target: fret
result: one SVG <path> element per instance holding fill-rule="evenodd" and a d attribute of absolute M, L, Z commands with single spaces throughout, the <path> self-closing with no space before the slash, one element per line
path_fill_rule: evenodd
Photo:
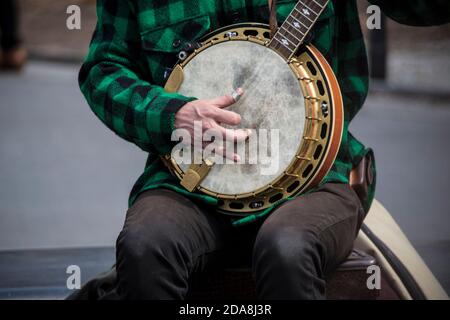
<path fill-rule="evenodd" d="M 279 52 L 287 60 L 289 60 L 303 41 L 319 17 L 329 0 L 299 0 L 287 18 L 272 38 L 269 44 L 269 46 Z"/>
<path fill-rule="evenodd" d="M 319 14 L 323 9 L 324 8 L 315 2 L 311 0 L 308 4 L 304 3 L 303 5 L 307 7 L 313 11 L 315 12 L 313 13 Z"/>
<path fill-rule="evenodd" d="M 324 6 L 321 6 L 316 0 L 312 0 L 314 3 L 320 7 L 321 10 L 322 8 L 323 10 Z"/>
<path fill-rule="evenodd" d="M 277 43 L 275 44 L 278 44 L 282 48 L 288 51 L 288 55 L 289 55 L 293 54 L 295 50 L 291 49 L 288 45 L 283 44 L 279 39 L 275 39 Z"/>
<path fill-rule="evenodd" d="M 323 8 L 321 8 L 317 5 L 313 3 L 311 3 L 307 6 L 313 10 L 317 13 L 317 18 L 319 17 L 323 10 Z"/>
<path fill-rule="evenodd" d="M 291 48 L 286 47 L 277 40 L 278 39 L 273 38 L 271 42 L 270 47 L 274 49 L 279 53 L 287 60 L 288 60 L 291 55 L 295 52 L 290 49 Z"/>
<path fill-rule="evenodd" d="M 279 52 L 286 60 L 290 60 L 289 59 L 293 54 L 294 53 L 290 51 L 290 50 L 283 46 L 279 47 L 281 48 L 276 48 L 277 52 Z"/>
<path fill-rule="evenodd" d="M 308 29 L 306 27 L 305 32 L 302 32 L 301 27 L 302 29 L 302 25 L 298 24 L 299 23 L 296 24 L 297 26 L 294 25 L 287 20 L 282 24 L 281 28 L 287 29 L 287 31 L 294 35 L 300 42 L 302 41 Z"/>
<path fill-rule="evenodd" d="M 284 46 L 292 51 L 294 51 L 288 46 L 289 44 L 290 43 L 292 44 L 294 48 L 296 48 L 298 44 L 295 43 L 290 40 L 288 39 L 290 38 L 283 36 L 285 35 L 281 35 L 282 39 L 277 39 L 280 43 L 284 45 Z M 274 36 L 280 36 L 280 34 L 278 33 Z"/>
<path fill-rule="evenodd" d="M 310 7 L 305 3 L 303 3 L 303 6 L 308 10 L 314 13 L 317 18 L 318 14 L 315 10 Z"/>
<path fill-rule="evenodd" d="M 303 5 L 307 7 L 311 10 L 316 14 L 316 19 L 315 17 L 314 22 L 317 20 L 322 13 L 326 6 L 329 0 L 322 1 L 320 0 L 313 0 L 309 1 L 305 1 L 305 2 Z"/>
<path fill-rule="evenodd" d="M 300 12 L 301 17 L 305 18 L 311 22 L 312 24 L 314 21 L 310 19 L 307 15 L 303 13 L 298 9 L 295 7 L 294 6 L 294 10 L 296 10 L 299 14 Z"/>
<path fill-rule="evenodd" d="M 297 19 L 292 15 L 289 17 L 291 18 L 302 25 L 308 30 L 309 30 L 310 26 L 305 25 L 302 21 Z"/>
<path fill-rule="evenodd" d="M 313 21 L 318 17 L 320 10 L 321 12 L 320 8 L 318 9 L 315 8 L 317 7 L 313 4 L 315 3 L 308 2 L 310 3 L 306 3 L 306 1 L 301 1 L 303 2 L 299 2 L 297 6 L 302 14 L 308 16 L 309 19 L 310 15 Z"/>
<path fill-rule="evenodd" d="M 286 19 L 285 23 L 292 27 L 293 28 L 304 36 L 308 31 L 308 27 L 296 20 L 292 17 L 290 17 Z M 305 30 L 304 32 L 302 29 L 303 27 Z M 290 19 L 292 20 L 289 20 Z"/>
<path fill-rule="evenodd" d="M 280 31 L 278 34 L 279 37 L 278 38 L 279 41 L 283 42 L 287 41 L 289 46 L 289 47 L 296 48 L 299 43 L 299 39 L 296 38 L 289 33 L 283 30 L 278 30 Z M 281 40 L 280 37 L 281 36 L 284 40 Z M 292 46 L 290 45 L 291 43 L 292 45 Z"/>
<path fill-rule="evenodd" d="M 300 43 L 302 40 L 298 38 L 284 26 L 286 24 L 284 24 L 280 27 L 283 29 L 295 38 L 295 40 L 296 40 Z"/>
<path fill-rule="evenodd" d="M 282 49 L 285 49 L 289 51 L 289 53 L 293 53 L 295 51 L 293 50 L 288 46 L 284 45 L 281 41 L 274 37 L 273 39 L 272 37 L 271 45 L 272 43 L 274 47 L 275 46 L 278 50 L 281 46 Z M 288 44 L 289 46 L 289 43 Z"/>
<path fill-rule="evenodd" d="M 306 26 L 305 27 L 309 28 L 315 23 L 303 15 L 301 14 L 300 14 L 294 10 L 293 11 L 290 16 L 291 17 L 302 23 Z"/>

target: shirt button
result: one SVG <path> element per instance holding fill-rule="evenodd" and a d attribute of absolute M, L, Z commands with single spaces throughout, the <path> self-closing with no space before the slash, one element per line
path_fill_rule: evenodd
<path fill-rule="evenodd" d="M 181 42 L 181 40 L 179 39 L 177 39 L 173 41 L 173 47 L 176 48 L 180 46 Z"/>

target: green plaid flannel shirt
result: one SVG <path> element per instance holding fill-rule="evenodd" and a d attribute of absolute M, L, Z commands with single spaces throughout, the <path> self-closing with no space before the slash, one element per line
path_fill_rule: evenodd
<path fill-rule="evenodd" d="M 196 99 L 175 93 L 168 93 L 163 90 L 166 68 L 173 67 L 177 60 L 176 56 L 186 43 L 197 40 L 214 29 L 240 22 L 253 22 L 268 23 L 269 15 L 267 0 L 152 0 L 97 0 L 98 21 L 90 46 L 89 52 L 79 74 L 79 82 L 81 89 L 93 111 L 102 122 L 122 138 L 134 143 L 149 154 L 144 172 L 136 182 L 130 194 L 129 205 L 133 203 L 139 193 L 152 188 L 169 188 L 212 205 L 218 204 L 215 199 L 205 195 L 187 192 L 162 164 L 157 155 L 169 153 L 174 144 L 169 140 L 174 127 L 174 114 L 187 102 Z M 370 150 L 364 146 L 348 132 L 348 126 L 363 104 L 368 90 L 368 70 L 366 52 L 359 21 L 356 0 L 331 0 L 312 31 L 312 42 L 321 52 L 332 66 L 341 87 L 345 111 L 344 133 L 338 156 L 331 170 L 321 183 L 332 182 L 348 183 L 349 172 Z M 385 14 L 398 22 L 413 25 L 429 25 L 449 22 L 449 0 L 370 0 L 372 4 L 379 5 Z M 297 1 L 293 0 L 277 0 L 278 21 L 283 22 Z M 365 206 L 367 210 L 373 197 L 374 187 Z"/>

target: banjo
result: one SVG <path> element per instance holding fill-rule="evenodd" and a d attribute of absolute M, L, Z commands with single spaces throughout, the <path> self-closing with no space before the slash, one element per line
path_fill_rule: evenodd
<path fill-rule="evenodd" d="M 205 158 L 199 163 L 187 164 L 178 162 L 172 154 L 163 156 L 162 160 L 172 173 L 181 180 L 181 185 L 191 192 L 196 191 L 218 199 L 218 209 L 227 214 L 244 216 L 267 208 L 282 200 L 302 193 L 319 184 L 329 171 L 337 155 L 343 130 L 343 104 L 340 89 L 334 73 L 324 57 L 314 46 L 304 43 L 305 38 L 326 6 L 329 0 L 304 0 L 298 2 L 278 30 L 270 29 L 268 25 L 256 23 L 240 23 L 216 30 L 204 37 L 196 49 L 190 53 L 180 52 L 178 61 L 167 80 L 164 90 L 202 99 L 212 99 L 226 92 L 235 92 L 236 88 L 243 88 L 245 94 L 227 109 L 242 115 L 239 128 L 251 128 L 255 130 L 278 130 L 278 158 L 277 169 L 263 175 L 263 164 L 218 164 Z M 238 149 L 245 153 L 237 155 L 243 157 L 250 147 L 246 140 L 247 148 Z"/>

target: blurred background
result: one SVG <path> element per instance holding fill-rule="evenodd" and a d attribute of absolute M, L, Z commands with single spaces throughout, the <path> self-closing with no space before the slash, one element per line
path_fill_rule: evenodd
<path fill-rule="evenodd" d="M 94 0 L 20 0 L 19 25 L 24 47 L 28 53 L 28 60 L 20 72 L 0 71 L 0 298 L 31 297 L 61 297 L 65 296 L 66 267 L 73 263 L 82 268 L 82 283 L 114 264 L 114 243 L 124 221 L 129 191 L 144 167 L 146 154 L 133 145 L 122 140 L 102 125 L 90 110 L 78 88 L 77 74 L 96 22 Z M 450 152 L 448 140 L 450 136 L 450 25 L 425 28 L 406 27 L 387 19 L 381 31 L 368 31 L 365 24 L 367 2 L 360 0 L 361 22 L 370 54 L 374 76 L 365 106 L 352 123 L 350 130 L 361 141 L 375 150 L 378 170 L 378 184 L 376 197 L 390 212 L 446 290 L 450 293 L 450 229 L 448 184 L 450 176 Z M 79 5 L 81 9 L 81 30 L 66 29 L 67 5 Z"/>

